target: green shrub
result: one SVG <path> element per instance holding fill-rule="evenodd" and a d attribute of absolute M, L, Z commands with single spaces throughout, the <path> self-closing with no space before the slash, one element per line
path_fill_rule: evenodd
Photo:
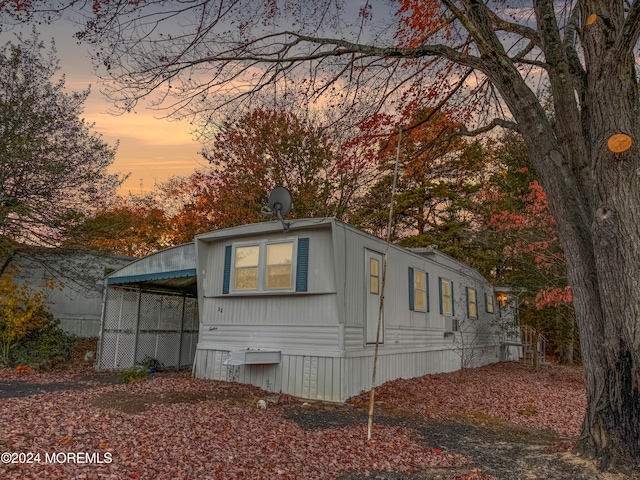
<path fill-rule="evenodd" d="M 49 314 L 49 318 L 43 326 L 33 331 L 18 341 L 9 353 L 10 365 L 27 365 L 33 368 L 43 370 L 48 370 L 60 368 L 66 366 L 72 355 L 73 346 L 76 340 L 76 336 L 63 331 L 58 326 L 59 321 L 54 320 Z"/>
<path fill-rule="evenodd" d="M 55 280 L 50 280 L 38 291 L 32 291 L 27 283 L 21 285 L 13 280 L 18 271 L 16 270 L 0 277 L 0 366 L 11 365 L 11 353 L 18 343 L 31 333 L 47 325 L 51 320 L 51 316 L 46 309 L 46 291 L 55 287 Z"/>
<path fill-rule="evenodd" d="M 147 356 L 141 361 L 136 364 L 143 367 L 150 373 L 157 372 L 161 371 L 164 367 L 163 363 L 157 359 L 152 357 Z"/>
<path fill-rule="evenodd" d="M 131 382 L 144 381 L 148 374 L 148 369 L 144 367 L 140 366 L 135 366 L 123 370 L 119 372 L 118 379 L 118 383 L 126 384 Z"/>

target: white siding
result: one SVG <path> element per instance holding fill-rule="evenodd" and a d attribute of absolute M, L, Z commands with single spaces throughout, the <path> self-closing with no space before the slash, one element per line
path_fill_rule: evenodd
<path fill-rule="evenodd" d="M 340 354 L 339 347 L 341 336 L 341 327 L 337 325 L 228 325 L 201 325 L 198 349 L 229 350 L 260 349 L 271 350 L 282 350 L 282 354 L 293 353 L 305 353 L 310 352 L 336 356 Z"/>
<path fill-rule="evenodd" d="M 451 372 L 459 369 L 459 359 L 449 347 L 441 349 L 412 352 L 400 352 L 383 354 L 379 356 L 376 372 L 376 385 L 400 378 L 408 379 L 428 374 Z M 370 390 L 373 368 L 373 356 L 368 356 L 344 358 L 343 394 L 344 400 L 365 391 Z"/>
<path fill-rule="evenodd" d="M 317 324 L 338 323 L 338 316 L 336 302 L 336 294 L 311 295 L 292 295 L 246 296 L 242 297 L 232 296 L 204 297 L 200 305 L 201 321 L 204 325 L 215 324 L 271 324 L 275 323 L 286 324 Z"/>
<path fill-rule="evenodd" d="M 348 325 L 344 327 L 345 334 L 344 337 L 344 349 L 347 351 L 352 350 L 361 349 L 365 346 L 364 337 L 364 327 L 360 326 L 354 326 Z"/>
<path fill-rule="evenodd" d="M 365 343 L 365 323 L 366 311 L 365 250 L 385 253 L 385 242 L 331 219 L 292 221 L 291 229 L 286 235 L 274 224 L 250 225 L 202 235 L 196 238 L 201 321 L 200 334 L 194 369 L 197 377 L 238 381 L 252 384 L 273 392 L 282 392 L 304 398 L 341 401 L 370 388 L 374 347 Z M 478 353 L 474 357 L 478 365 L 498 360 L 499 347 L 494 334 L 487 335 L 488 324 L 497 316 L 484 313 L 484 291 L 491 291 L 491 286 L 473 269 L 445 255 L 429 250 L 422 256 L 392 245 L 388 252 L 384 310 L 385 342 L 380 349 L 377 384 L 398 378 L 410 378 L 430 373 L 448 372 L 460 369 L 462 352 L 475 347 Z M 308 293 L 274 294 L 222 294 L 225 246 L 242 241 L 280 239 L 289 237 L 310 238 Z M 439 313 L 438 277 L 447 278 L 454 283 L 455 318 L 462 322 L 467 318 L 465 286 L 476 288 L 478 319 L 467 323 L 465 334 L 445 335 L 446 325 L 451 319 Z M 228 367 L 222 364 L 230 351 L 247 348 L 281 350 L 281 363 L 276 365 L 247 365 Z M 412 312 L 409 303 L 409 267 L 428 273 L 429 312 Z"/>
<path fill-rule="evenodd" d="M 312 355 L 282 355 L 281 364 L 269 365 L 256 365 L 226 366 L 222 363 L 229 356 L 229 351 L 220 349 L 199 349 L 196 354 L 196 360 L 194 371 L 196 377 L 216 380 L 233 381 L 252 384 L 270 392 L 289 394 L 301 398 L 341 402 L 371 388 L 373 356 L 337 357 L 327 357 Z M 421 351 L 386 353 L 379 356 L 378 360 L 376 384 L 380 385 L 385 382 L 399 378 L 412 378 L 428 374 L 450 372 L 460 369 L 460 358 L 452 347 Z M 479 358 L 479 365 L 496 361 L 498 347 L 486 349 Z"/>
<path fill-rule="evenodd" d="M 442 332 L 430 329 L 424 328 L 396 326 L 388 326 L 387 329 L 386 345 L 389 347 L 406 346 L 411 347 L 421 347 L 419 346 L 429 347 L 445 345 L 452 343 L 445 340 Z"/>
<path fill-rule="evenodd" d="M 201 378 L 248 383 L 270 392 L 289 394 L 301 398 L 340 402 L 371 388 L 372 357 L 335 358 L 307 355 L 283 355 L 280 365 L 257 365 L 227 366 L 223 364 L 229 353 L 225 350 L 198 350 L 196 354 L 195 376 Z M 450 350 L 435 350 L 419 352 L 383 355 L 379 356 L 377 372 L 377 385 L 398 378 L 411 378 L 429 373 L 451 372 L 458 369 L 457 357 Z"/>

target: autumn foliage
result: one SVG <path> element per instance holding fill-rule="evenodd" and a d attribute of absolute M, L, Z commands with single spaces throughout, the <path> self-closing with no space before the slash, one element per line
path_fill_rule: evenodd
<path fill-rule="evenodd" d="M 0 365 L 7 365 L 10 351 L 18 341 L 33 331 L 45 325 L 50 318 L 46 310 L 47 302 L 47 291 L 55 287 L 56 282 L 52 279 L 47 282 L 41 290 L 34 291 L 26 284 L 21 285 L 15 282 L 12 274 L 6 273 L 0 277 Z"/>

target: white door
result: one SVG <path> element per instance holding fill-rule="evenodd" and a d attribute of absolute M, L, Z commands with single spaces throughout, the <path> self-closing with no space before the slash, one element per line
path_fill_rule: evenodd
<path fill-rule="evenodd" d="M 379 253 L 368 250 L 365 250 L 365 274 L 366 308 L 366 319 L 365 332 L 367 344 L 375 344 L 376 340 L 381 295 L 383 266 L 382 261 L 383 256 Z M 381 316 L 380 334 L 379 339 L 380 344 L 384 342 L 384 327 L 383 316 Z"/>

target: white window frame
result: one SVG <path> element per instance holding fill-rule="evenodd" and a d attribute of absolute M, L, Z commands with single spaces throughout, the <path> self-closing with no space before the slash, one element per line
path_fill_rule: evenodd
<path fill-rule="evenodd" d="M 428 294 L 429 290 L 428 279 L 428 275 L 426 271 L 414 268 L 413 279 L 413 285 L 410 287 L 413 288 L 413 306 L 414 311 L 419 312 L 425 313 L 429 311 L 429 303 Z M 424 309 L 420 309 L 417 307 L 417 303 L 416 299 L 417 297 L 416 292 L 424 292 L 425 304 Z M 425 288 L 423 289 L 417 288 L 416 283 L 416 279 L 418 274 L 424 275 L 424 282 Z"/>
<path fill-rule="evenodd" d="M 449 280 L 445 278 L 441 277 L 440 280 L 441 283 L 440 302 L 443 317 L 444 316 L 453 316 L 454 307 L 453 305 L 454 299 L 452 294 L 453 290 L 453 281 Z M 450 300 L 449 305 L 451 309 L 447 312 L 445 309 L 445 305 L 444 298 L 445 300 L 444 284 L 448 282 L 449 288 L 449 293 L 448 297 Z"/>
<path fill-rule="evenodd" d="M 380 260 L 376 258 L 371 257 L 369 260 L 369 293 L 372 294 L 379 295 L 381 287 L 381 274 L 382 266 Z M 377 273 L 374 275 L 372 267 L 374 261 L 377 265 Z M 372 288 L 372 281 L 375 277 L 376 281 L 376 289 L 374 292 Z"/>
<path fill-rule="evenodd" d="M 495 313 L 494 298 L 493 294 L 487 293 L 485 293 L 485 307 L 486 313 L 491 313 L 491 314 Z"/>
<path fill-rule="evenodd" d="M 246 295 L 296 292 L 297 247 L 298 241 L 297 236 L 284 239 L 277 239 L 269 240 L 265 239 L 254 241 L 237 242 L 232 244 L 232 252 L 230 270 L 229 294 Z M 267 245 L 282 244 L 283 243 L 292 243 L 291 281 L 290 288 L 266 288 L 267 252 Z M 250 247 L 255 246 L 259 247 L 258 260 L 258 276 L 256 289 L 235 289 L 236 257 L 236 249 L 244 247 Z"/>
<path fill-rule="evenodd" d="M 467 310 L 469 318 L 474 319 L 478 318 L 478 311 L 477 290 L 467 286 Z M 471 292 L 473 292 L 473 296 L 474 300 L 471 303 Z M 473 305 L 474 313 L 472 316 L 471 307 Z"/>

